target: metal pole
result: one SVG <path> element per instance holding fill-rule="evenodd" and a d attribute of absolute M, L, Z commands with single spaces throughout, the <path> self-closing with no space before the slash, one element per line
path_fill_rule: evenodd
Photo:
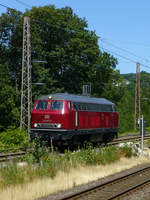
<path fill-rule="evenodd" d="M 30 128 L 30 124 L 31 108 L 32 99 L 31 86 L 31 53 L 30 34 L 30 18 L 26 16 L 24 17 L 23 34 L 23 42 L 22 61 L 22 77 L 21 96 L 21 106 L 20 123 L 20 127 L 27 131 L 29 135 Z"/>
<path fill-rule="evenodd" d="M 141 142 L 141 146 L 142 154 L 143 156 L 144 148 L 144 128 L 143 123 L 144 119 L 143 121 L 143 114 L 142 116 L 142 129 Z"/>
<path fill-rule="evenodd" d="M 140 119 L 141 107 L 140 103 L 141 105 L 140 98 L 141 100 L 140 95 L 140 63 L 136 63 L 136 81 L 135 96 L 135 111 L 134 124 L 134 128 L 136 131 L 137 123 L 138 119 Z"/>

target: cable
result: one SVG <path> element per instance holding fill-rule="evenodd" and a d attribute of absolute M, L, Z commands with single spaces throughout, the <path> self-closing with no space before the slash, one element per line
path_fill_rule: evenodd
<path fill-rule="evenodd" d="M 18 0 L 14 0 L 17 2 L 23 5 L 24 6 L 32 9 L 32 7 L 31 6 L 27 4 L 22 1 Z"/>
<path fill-rule="evenodd" d="M 138 62 L 127 57 L 121 55 L 106 48 L 100 48 L 103 50 L 110 52 L 112 54 L 114 54 L 122 58 L 134 63 L 136 63 Z M 142 66 L 150 69 L 150 67 L 142 63 L 139 64 Z"/>
<path fill-rule="evenodd" d="M 113 47 L 125 52 L 134 56 L 141 59 L 147 61 L 145 62 L 150 62 L 148 59 L 144 58 L 133 53 L 125 49 L 119 47 L 109 42 L 107 42 L 102 39 L 101 40 L 101 41 L 109 45 L 113 46 Z"/>
<path fill-rule="evenodd" d="M 142 46 L 148 48 L 150 47 L 150 45 L 149 44 L 145 44 L 137 42 L 129 41 L 120 40 L 116 40 L 108 38 L 102 37 L 103 39 L 107 41 L 116 42 L 117 41 L 118 42 L 127 44 L 128 42 L 131 46 L 131 44 L 134 45 Z M 100 34 L 103 35 L 103 33 Z"/>
<path fill-rule="evenodd" d="M 4 7 L 11 10 L 16 10 L 5 5 L 0 3 L 0 6 Z"/>

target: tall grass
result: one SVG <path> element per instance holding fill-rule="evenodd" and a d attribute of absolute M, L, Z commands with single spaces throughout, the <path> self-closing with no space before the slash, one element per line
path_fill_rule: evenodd
<path fill-rule="evenodd" d="M 47 177 L 54 178 L 60 170 L 61 171 L 68 172 L 72 169 L 84 166 L 106 165 L 119 160 L 122 156 L 126 157 L 130 157 L 133 155 L 131 147 L 124 147 L 122 148 L 114 146 L 111 146 L 103 148 L 93 148 L 90 143 L 85 149 L 80 149 L 75 152 L 66 151 L 63 156 L 56 152 L 49 153 L 47 149 L 37 145 L 33 154 L 28 154 L 21 159 L 21 161 L 25 162 L 24 166 L 20 167 L 17 162 L 9 163 L 7 165 L 0 168 L 0 188 L 4 188 L 11 185 L 22 184 L 33 181 L 36 179 Z"/>

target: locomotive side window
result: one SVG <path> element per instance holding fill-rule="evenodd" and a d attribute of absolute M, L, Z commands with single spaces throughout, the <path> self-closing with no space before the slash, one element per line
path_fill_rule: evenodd
<path fill-rule="evenodd" d="M 88 109 L 88 107 L 86 103 L 81 103 L 75 102 L 73 103 L 74 107 L 74 110 L 79 111 L 87 111 Z"/>
<path fill-rule="evenodd" d="M 117 109 L 115 105 L 111 106 L 113 107 L 113 111 L 116 112 L 117 112 Z"/>
<path fill-rule="evenodd" d="M 99 112 L 109 112 L 116 111 L 116 109 L 114 105 L 113 106 L 111 105 L 104 104 L 100 104 L 84 103 L 74 102 L 73 105 L 74 105 L 74 109 L 77 111 L 84 111 Z"/>
<path fill-rule="evenodd" d="M 102 112 L 112 112 L 113 111 L 112 106 L 113 105 L 102 105 Z"/>
<path fill-rule="evenodd" d="M 90 104 L 92 103 L 88 104 L 88 109 L 87 107 L 88 111 L 99 112 L 100 112 L 100 105 L 98 104 Z"/>
<path fill-rule="evenodd" d="M 87 111 L 87 105 L 85 104 L 82 105 L 82 110 L 85 111 Z"/>
<path fill-rule="evenodd" d="M 46 110 L 48 107 L 48 101 L 40 101 L 36 104 L 35 109 L 36 110 Z"/>
<path fill-rule="evenodd" d="M 63 108 L 63 102 L 57 101 L 52 101 L 50 106 L 50 110 L 62 110 Z"/>

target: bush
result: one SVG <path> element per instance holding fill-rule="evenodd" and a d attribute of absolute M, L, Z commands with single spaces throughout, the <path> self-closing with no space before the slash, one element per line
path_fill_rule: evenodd
<path fill-rule="evenodd" d="M 19 128 L 15 129 L 9 129 L 4 132 L 1 132 L 0 135 L 1 149 L 14 148 L 20 148 L 25 147 L 29 145 L 29 139 L 27 133 L 23 131 Z"/>
<path fill-rule="evenodd" d="M 100 153 L 99 149 L 93 148 L 92 144 L 87 144 L 86 149 L 82 149 L 77 152 L 75 156 L 79 163 L 86 165 L 96 165 L 100 163 L 99 160 L 100 162 Z"/>
<path fill-rule="evenodd" d="M 100 163 L 103 165 L 109 164 L 113 162 L 115 162 L 115 161 L 120 159 L 120 149 L 118 147 L 114 146 L 109 146 L 105 148 L 102 148 L 101 151 L 101 158 Z"/>
<path fill-rule="evenodd" d="M 131 158 L 134 154 L 132 147 L 127 146 L 123 146 L 125 147 L 120 148 L 121 153 L 124 157 Z"/>

